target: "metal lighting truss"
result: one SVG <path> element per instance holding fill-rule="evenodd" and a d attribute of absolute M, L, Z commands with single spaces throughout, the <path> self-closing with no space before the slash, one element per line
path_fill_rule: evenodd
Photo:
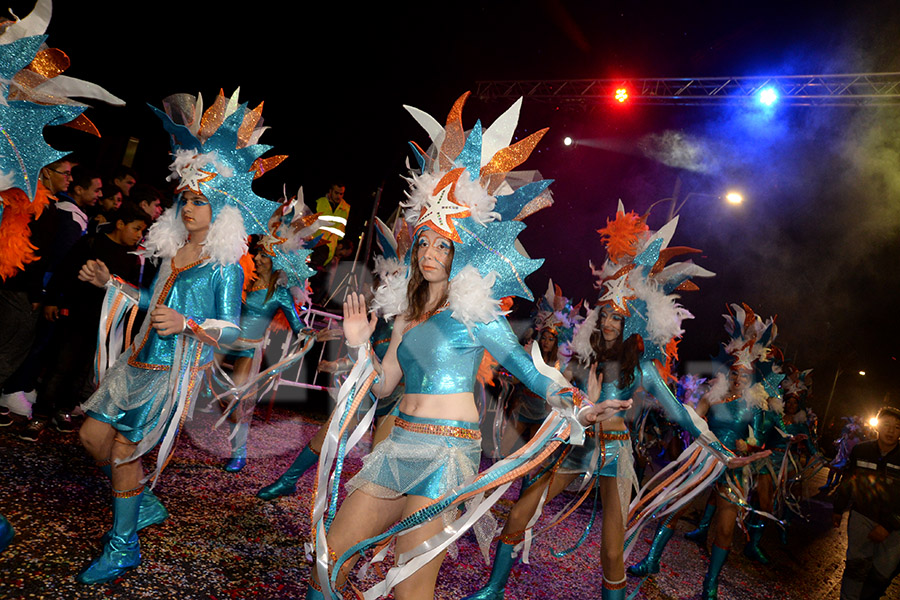
<path fill-rule="evenodd" d="M 900 73 L 864 73 L 856 74 L 726 77 L 668 78 L 490 81 L 476 82 L 476 94 L 481 100 L 515 99 L 521 96 L 540 102 L 555 103 L 573 108 L 588 108 L 599 103 L 615 103 L 616 89 L 626 88 L 628 96 L 627 102 L 633 104 L 682 105 L 716 105 L 744 103 L 757 100 L 757 95 L 765 88 L 773 88 L 778 96 L 778 103 L 803 106 L 835 106 L 890 105 L 900 104 Z"/>

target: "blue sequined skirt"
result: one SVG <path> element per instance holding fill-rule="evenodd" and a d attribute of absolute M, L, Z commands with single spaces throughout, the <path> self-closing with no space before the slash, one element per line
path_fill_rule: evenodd
<path fill-rule="evenodd" d="M 433 499 L 439 498 L 450 489 L 463 483 L 477 474 L 481 455 L 481 437 L 478 423 L 451 420 L 419 418 L 400 412 L 388 438 L 376 446 L 364 460 L 363 469 L 346 484 L 348 491 L 359 489 L 370 495 L 385 498 L 393 498 L 405 495 L 423 496 Z"/>

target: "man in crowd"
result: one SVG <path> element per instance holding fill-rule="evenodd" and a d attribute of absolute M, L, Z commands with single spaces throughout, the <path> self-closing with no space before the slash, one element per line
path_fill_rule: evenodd
<path fill-rule="evenodd" d="M 847 528 L 848 534 L 848 546 L 840 596 L 841 600 L 874 600 L 882 596 L 900 562 L 900 445 L 900 410 L 892 407 L 883 407 L 878 413 L 876 430 L 878 436 L 876 440 L 858 443 L 851 451 L 846 473 L 834 497 L 833 522 L 836 528 L 840 526 L 844 512 L 850 511 Z"/>

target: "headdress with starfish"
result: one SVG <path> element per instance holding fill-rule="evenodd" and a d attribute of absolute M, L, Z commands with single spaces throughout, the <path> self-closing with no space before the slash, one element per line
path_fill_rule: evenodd
<path fill-rule="evenodd" d="M 657 231 L 651 231 L 646 224 L 647 215 L 639 216 L 633 212 L 626 212 L 620 201 L 615 218 L 607 221 L 607 226 L 598 230 L 607 251 L 607 258 L 599 271 L 590 265 L 597 280 L 596 286 L 600 291 L 599 304 L 607 304 L 624 317 L 623 340 L 635 335 L 639 335 L 644 345 L 643 359 L 660 361 L 661 371 L 668 376 L 672 361 L 677 357 L 677 340 L 683 333 L 681 326 L 684 319 L 694 318 L 678 301 L 679 297 L 675 292 L 695 290 L 699 287 L 690 280 L 695 277 L 712 277 L 713 273 L 695 264 L 691 260 L 669 263 L 675 256 L 701 252 L 693 248 L 669 246 L 678 224 L 677 216 Z M 580 343 L 578 351 L 584 361 L 590 358 L 593 352 L 588 344 Z M 599 314 L 599 305 L 584 322 L 591 330 L 595 327 Z M 590 331 L 583 335 L 589 339 Z"/>
<path fill-rule="evenodd" d="M 465 267 L 475 268 L 482 277 L 496 276 L 490 291 L 494 301 L 506 296 L 517 296 L 531 300 L 533 296 L 524 279 L 542 264 L 543 260 L 526 257 L 516 239 L 525 226 L 521 219 L 552 203 L 547 187 L 551 180 L 524 181 L 511 172 L 525 161 L 547 130 L 543 129 L 516 143 L 511 143 L 521 107 L 520 98 L 485 131 L 478 120 L 467 134 L 460 118 L 468 92 L 456 101 L 444 125 L 419 109 L 405 107 L 428 133 L 432 143 L 429 153 L 411 142 L 421 172 L 409 178 L 411 185 L 408 201 L 403 204 L 406 220 L 415 225 L 415 236 L 426 226 L 453 241 L 455 251 L 450 275 L 451 283 Z"/>

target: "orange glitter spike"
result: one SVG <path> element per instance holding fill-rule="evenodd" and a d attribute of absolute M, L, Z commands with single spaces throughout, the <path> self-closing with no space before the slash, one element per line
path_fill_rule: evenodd
<path fill-rule="evenodd" d="M 467 91 L 457 99 L 448 115 L 445 130 L 445 136 L 440 148 L 440 160 L 439 164 L 441 170 L 451 169 L 456 159 L 464 147 L 465 143 L 465 136 L 461 116 L 463 107 L 471 92 Z"/>
<path fill-rule="evenodd" d="M 679 284 L 675 289 L 675 291 L 696 291 L 700 289 L 696 284 L 689 280 L 687 280 Z"/>
<path fill-rule="evenodd" d="M 256 159 L 249 170 L 254 172 L 254 179 L 258 178 L 281 163 L 288 158 L 288 155 L 277 155 L 269 157 L 261 158 Z"/>
<path fill-rule="evenodd" d="M 223 89 L 221 89 L 215 101 L 203 114 L 201 120 L 201 124 L 198 136 L 199 140 L 206 140 L 219 128 L 224 121 L 227 104 Z"/>
<path fill-rule="evenodd" d="M 660 257 L 651 270 L 651 275 L 655 275 L 665 268 L 666 264 L 673 258 L 680 255 L 692 253 L 700 253 L 701 250 L 688 247 L 670 247 L 660 251 Z"/>
<path fill-rule="evenodd" d="M 89 118 L 82 113 L 73 120 L 63 124 L 64 126 L 94 135 L 98 138 L 102 136 L 97 128 Z"/>
<path fill-rule="evenodd" d="M 550 128 L 544 128 L 532 134 L 523 140 L 497 151 L 488 164 L 483 167 L 480 172 L 481 182 L 485 184 L 489 194 L 493 194 L 503 181 L 503 177 L 491 177 L 498 174 L 506 174 L 525 161 L 545 134 Z"/>
<path fill-rule="evenodd" d="M 65 71 L 70 65 L 70 59 L 63 51 L 55 48 L 44 48 L 37 53 L 31 63 L 25 68 L 45 77 L 49 79 L 54 77 Z"/>
<path fill-rule="evenodd" d="M 241 125 L 238 132 L 238 141 L 237 148 L 242 148 L 248 145 L 253 132 L 261 118 L 264 102 L 261 102 L 255 109 L 246 111 Z"/>

